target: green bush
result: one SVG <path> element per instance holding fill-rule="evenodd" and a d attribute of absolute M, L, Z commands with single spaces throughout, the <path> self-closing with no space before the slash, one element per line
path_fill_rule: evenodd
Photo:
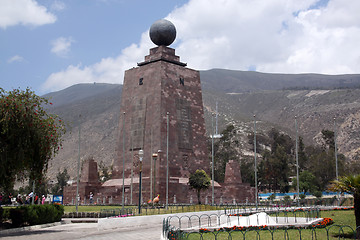
<path fill-rule="evenodd" d="M 3 214 L 4 210 L 0 205 L 0 223 L 1 225 L 3 218 Z"/>
<path fill-rule="evenodd" d="M 272 203 L 274 201 L 276 197 L 275 193 L 271 194 L 268 198 L 268 201 L 269 199 Z"/>
<path fill-rule="evenodd" d="M 25 207 L 20 207 L 16 208 L 13 208 L 9 209 L 9 217 L 11 220 L 13 228 L 14 227 L 18 227 L 23 226 L 26 221 L 25 221 L 27 213 L 27 208 Z"/>
<path fill-rule="evenodd" d="M 60 221 L 62 216 L 64 212 L 64 207 L 61 205 L 31 205 L 29 206 L 23 206 L 11 209 L 10 210 L 10 218 L 14 227 L 17 227 L 27 225 L 35 225 L 55 222 Z"/>

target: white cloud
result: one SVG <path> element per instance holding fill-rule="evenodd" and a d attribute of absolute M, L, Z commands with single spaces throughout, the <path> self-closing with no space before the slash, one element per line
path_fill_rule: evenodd
<path fill-rule="evenodd" d="M 14 56 L 10 58 L 9 58 L 7 62 L 9 63 L 18 62 L 22 62 L 24 59 L 22 56 L 16 55 Z"/>
<path fill-rule="evenodd" d="M 54 11 L 63 11 L 66 7 L 65 3 L 61 1 L 57 1 L 57 0 L 53 2 L 51 6 L 51 9 Z"/>
<path fill-rule="evenodd" d="M 77 83 L 90 83 L 94 82 L 105 83 L 123 83 L 124 71 L 132 67 L 136 66 L 137 62 L 141 62 L 148 53 L 149 49 L 152 45 L 148 39 L 148 33 L 143 33 L 140 45 L 133 44 L 130 46 L 122 50 L 121 54 L 115 58 L 107 58 L 101 59 L 101 61 L 92 65 L 87 66 L 83 66 L 80 64 L 75 66 L 73 65 L 68 66 L 65 70 L 51 74 L 42 86 L 43 91 L 52 91 L 59 90 Z"/>
<path fill-rule="evenodd" d="M 48 12 L 46 8 L 40 5 L 34 0 L 0 0 L 0 28 L 6 29 L 7 27 L 14 26 L 19 24 L 24 25 L 38 26 L 46 24 L 54 23 L 56 20 L 56 16 Z"/>
<path fill-rule="evenodd" d="M 64 38 L 66 37 L 61 37 L 52 41 L 51 44 L 52 45 L 51 52 L 61 57 L 67 57 L 70 51 L 71 45 L 74 41 L 72 38 L 73 37 Z"/>
<path fill-rule="evenodd" d="M 358 73 L 360 68 L 360 13 L 360 0 L 329 0 L 327 4 L 324 0 L 307 0 L 190 0 L 187 4 L 172 11 L 166 18 L 174 23 L 177 29 L 177 39 L 173 46 L 183 62 L 187 62 L 189 67 L 196 69 L 225 68 L 240 70 L 256 69 L 257 71 L 270 72 L 296 73 L 311 72 L 329 74 Z M 80 82 L 101 82 L 122 83 L 123 73 L 126 69 L 136 66 L 136 61 L 141 61 L 150 47 L 148 35 L 144 33 L 139 45 L 133 45 L 123 50 L 117 58 L 106 58 L 97 63 L 90 66 L 72 66 L 61 72 L 52 74 L 44 85 L 45 89 L 52 89 L 66 77 L 69 85 Z M 82 72 L 85 76 L 77 79 L 71 72 Z"/>

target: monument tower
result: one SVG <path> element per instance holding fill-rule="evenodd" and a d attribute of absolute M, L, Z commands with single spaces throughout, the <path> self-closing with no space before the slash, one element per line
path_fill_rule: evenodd
<path fill-rule="evenodd" d="M 97 176 L 97 166 L 94 160 L 87 162 L 84 166 L 79 191 L 82 203 L 86 203 L 91 191 L 97 204 L 137 204 L 141 185 L 142 203 L 159 195 L 160 203 L 191 203 L 191 199 L 196 197 L 195 191 L 190 190 L 188 183 L 190 174 L 199 169 L 204 169 L 210 177 L 210 160 L 206 142 L 206 136 L 200 76 L 198 71 L 187 68 L 185 63 L 181 62 L 174 49 L 168 47 L 176 39 L 176 30 L 173 24 L 166 20 L 159 20 L 150 27 L 150 39 L 158 46 L 149 50 L 150 54 L 136 67 L 125 71 L 120 110 L 121 114 L 119 121 L 119 135 L 117 143 L 117 157 L 114 161 L 112 178 L 101 185 Z M 255 189 L 248 183 L 242 183 L 239 162 L 230 159 L 226 166 L 224 182 L 220 184 L 214 181 L 214 204 L 254 201 L 255 197 Z M 64 188 L 64 204 L 73 203 L 76 198 L 76 184 Z M 201 195 L 206 205 L 213 194 L 209 188 Z"/>
<path fill-rule="evenodd" d="M 189 191 L 188 181 L 189 175 L 199 169 L 204 169 L 209 175 L 210 171 L 209 153 L 206 144 L 205 126 L 200 78 L 199 72 L 186 67 L 186 63 L 180 62 L 180 57 L 176 56 L 173 48 L 167 47 L 176 39 L 176 30 L 174 25 L 169 21 L 163 19 L 155 22 L 150 29 L 150 38 L 157 47 L 150 49 L 150 53 L 143 62 L 138 63 L 137 67 L 125 71 L 120 110 L 121 114 L 119 125 L 119 137 L 117 147 L 117 158 L 114 163 L 113 179 L 120 179 L 124 176 L 125 195 L 128 203 L 132 193 L 135 200 L 138 196 L 139 172 L 139 150 L 143 150 L 142 165 L 142 190 L 143 202 L 160 194 L 160 202 L 165 203 L 167 175 L 168 177 L 168 194 L 169 202 L 189 202 Z"/>

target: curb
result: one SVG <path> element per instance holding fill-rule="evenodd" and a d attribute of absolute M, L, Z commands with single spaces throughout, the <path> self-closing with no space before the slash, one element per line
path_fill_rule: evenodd
<path fill-rule="evenodd" d="M 24 227 L 16 228 L 1 230 L 0 232 L 0 236 L 3 235 L 14 233 L 23 232 L 32 230 L 45 228 L 60 225 L 66 223 L 62 221 L 61 222 L 57 222 L 44 224 L 38 225 L 28 226 Z"/>
<path fill-rule="evenodd" d="M 62 221 L 63 224 L 80 223 L 98 223 L 98 218 L 63 218 Z"/>

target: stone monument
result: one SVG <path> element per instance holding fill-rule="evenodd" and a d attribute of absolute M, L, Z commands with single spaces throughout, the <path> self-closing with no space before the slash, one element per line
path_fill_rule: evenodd
<path fill-rule="evenodd" d="M 98 175 L 98 168 L 97 164 L 93 158 L 90 158 L 85 160 L 83 164 L 79 181 L 79 192 L 80 200 L 79 204 L 86 204 L 86 198 L 89 204 L 89 198 L 90 192 L 97 193 L 101 187 L 101 186 Z M 75 200 L 77 185 L 76 187 L 76 182 L 72 184 L 72 185 L 64 187 L 64 198 L 63 200 L 65 204 L 70 203 L 75 204 L 76 198 Z"/>
<path fill-rule="evenodd" d="M 172 203 L 175 194 L 178 202 L 188 201 L 188 175 L 200 168 L 209 173 L 209 155 L 206 143 L 206 135 L 200 79 L 199 72 L 186 67 L 186 63 L 181 62 L 174 49 L 168 47 L 176 38 L 176 29 L 170 21 L 164 20 L 159 20 L 150 27 L 150 39 L 158 46 L 149 50 L 150 54 L 145 57 L 145 61 L 138 63 L 138 67 L 130 69 L 125 72 L 121 103 L 121 118 L 119 122 L 119 139 L 117 147 L 117 159 L 114 164 L 113 179 L 122 179 L 123 161 L 124 161 L 124 173 L 126 183 L 131 183 L 131 177 L 134 183 L 139 183 L 139 160 L 138 153 L 141 148 L 144 152 L 142 168 L 142 186 L 144 199 L 151 199 L 159 194 L 161 203 L 165 203 L 166 191 L 166 178 L 168 174 L 168 196 Z M 133 197 L 138 197 L 138 187 L 133 189 Z M 126 185 L 126 196 L 131 193 L 130 185 Z"/>
<path fill-rule="evenodd" d="M 176 39 L 176 30 L 174 25 L 169 21 L 163 19 L 155 22 L 150 29 L 150 39 L 158 46 L 150 49 L 150 54 L 136 67 L 125 71 L 120 110 L 121 114 L 119 122 L 119 137 L 117 143 L 117 157 L 114 161 L 112 178 L 101 185 L 94 182 L 88 178 L 84 177 L 81 192 L 85 197 L 91 190 L 95 195 L 95 199 L 104 199 L 101 204 L 114 203 L 137 204 L 139 200 L 139 184 L 142 179 L 141 203 L 144 203 L 158 196 L 161 204 L 167 203 L 191 203 L 196 194 L 188 185 L 189 175 L 199 169 L 203 169 L 210 177 L 210 159 L 206 135 L 200 76 L 198 71 L 187 68 L 187 64 L 180 61 L 173 48 L 168 47 Z M 241 183 L 240 168 L 238 162 L 230 161 L 226 167 L 225 182 L 221 184 L 215 182 L 215 204 L 237 202 L 252 201 L 254 197 L 254 189 L 248 184 Z M 201 194 L 202 202 L 212 198 L 212 187 Z M 74 197 L 74 185 L 67 190 L 66 204 Z M 93 162 L 89 163 L 88 169 L 93 169 Z M 86 176 L 93 176 L 85 167 L 85 172 L 89 172 Z M 143 155 L 139 156 L 140 149 Z M 140 178 L 140 168 L 142 173 Z"/>

